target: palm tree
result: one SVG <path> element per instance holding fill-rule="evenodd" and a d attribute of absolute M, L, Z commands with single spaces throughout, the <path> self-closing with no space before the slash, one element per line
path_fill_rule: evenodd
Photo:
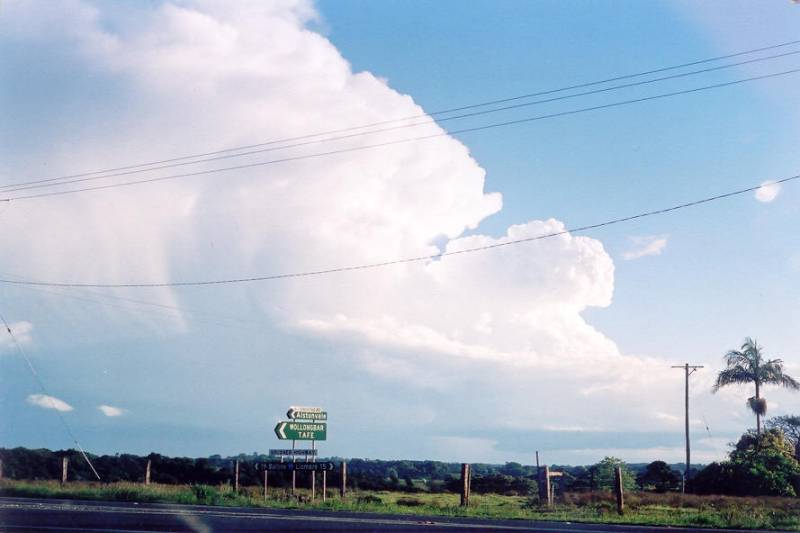
<path fill-rule="evenodd" d="M 748 404 L 756 415 L 757 421 L 757 436 L 761 435 L 761 416 L 766 414 L 767 403 L 760 395 L 761 386 L 767 384 L 774 384 L 795 390 L 800 390 L 800 384 L 793 378 L 783 372 L 783 361 L 779 359 L 766 360 L 760 345 L 754 340 L 748 337 L 739 350 L 730 350 L 724 357 L 727 367 L 719 373 L 715 384 L 711 391 L 715 393 L 722 387 L 733 384 L 755 383 L 755 396 L 748 399 Z"/>

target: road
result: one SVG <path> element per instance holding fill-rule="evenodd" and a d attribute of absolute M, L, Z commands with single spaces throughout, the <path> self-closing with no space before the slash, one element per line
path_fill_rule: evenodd
<path fill-rule="evenodd" d="M 542 522 L 386 515 L 375 514 L 285 510 L 275 509 L 225 508 L 184 505 L 56 500 L 42 500 L 22 498 L 0 498 L 0 533 L 59 532 L 81 532 L 94 533 L 117 532 L 131 533 L 172 532 L 203 533 L 237 531 L 248 532 L 347 531 L 402 531 L 485 532 L 600 533 L 651 533 L 674 532 L 675 528 L 664 528 L 559 522 Z M 681 529 L 682 533 L 707 533 L 709 530 Z"/>

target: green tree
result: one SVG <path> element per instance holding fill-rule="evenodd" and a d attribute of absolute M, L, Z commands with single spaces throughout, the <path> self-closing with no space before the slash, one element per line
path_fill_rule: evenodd
<path fill-rule="evenodd" d="M 800 462 L 800 416 L 794 415 L 785 415 L 783 416 L 775 417 L 767 421 L 766 424 L 767 428 L 774 429 L 780 429 L 784 434 L 786 438 L 790 440 L 794 447 L 794 457 Z"/>
<path fill-rule="evenodd" d="M 730 460 L 719 463 L 711 463 L 693 479 L 693 486 L 696 492 L 703 494 L 727 494 L 745 496 L 767 495 L 782 496 L 797 496 L 800 491 L 800 463 L 794 459 L 792 446 L 780 430 L 770 429 L 760 434 L 750 431 L 742 436 L 730 454 Z"/>
<path fill-rule="evenodd" d="M 756 415 L 757 423 L 757 435 L 761 435 L 761 417 L 766 414 L 767 404 L 765 399 L 761 398 L 760 393 L 761 387 L 766 384 L 774 384 L 796 390 L 800 389 L 800 384 L 793 378 L 783 372 L 783 361 L 779 359 L 766 360 L 761 347 L 756 341 L 748 337 L 739 350 L 730 350 L 724 357 L 726 364 L 726 368 L 718 373 L 716 382 L 712 389 L 715 394 L 722 387 L 734 384 L 744 384 L 755 383 L 755 395 L 748 399 L 748 404 Z"/>
<path fill-rule="evenodd" d="M 593 466 L 595 478 L 595 488 L 602 490 L 614 490 L 615 470 L 617 466 L 621 467 L 622 473 L 623 488 L 626 490 L 635 490 L 637 486 L 635 473 L 620 459 L 607 456 L 601 461 Z"/>
<path fill-rule="evenodd" d="M 675 471 L 664 461 L 654 461 L 647 465 L 645 469 L 637 478 L 637 480 L 642 489 L 650 489 L 656 492 L 663 492 L 675 490 L 679 487 L 680 479 L 680 475 Z"/>

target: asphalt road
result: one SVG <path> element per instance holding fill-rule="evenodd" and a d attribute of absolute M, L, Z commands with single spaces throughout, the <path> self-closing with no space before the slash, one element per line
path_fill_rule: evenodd
<path fill-rule="evenodd" d="M 239 508 L 226 508 L 182 505 L 56 500 L 41 500 L 22 498 L 0 498 L 0 532 L 82 532 L 93 533 L 116 532 L 190 532 L 199 533 L 241 531 L 246 532 L 349 531 L 409 531 L 478 532 L 489 531 L 561 533 L 648 533 L 675 532 L 675 528 L 664 528 L 557 522 L 508 521 L 431 517 L 416 517 L 372 514 Z M 701 529 L 679 529 L 683 533 L 709 532 Z"/>

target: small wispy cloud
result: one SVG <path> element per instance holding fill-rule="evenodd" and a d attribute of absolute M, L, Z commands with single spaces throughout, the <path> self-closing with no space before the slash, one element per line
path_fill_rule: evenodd
<path fill-rule="evenodd" d="M 781 190 L 781 184 L 770 181 L 766 181 L 761 183 L 760 187 L 756 190 L 754 195 L 757 200 L 764 203 L 769 203 L 776 199 Z"/>
<path fill-rule="evenodd" d="M 28 344 L 31 340 L 31 332 L 34 326 L 29 322 L 25 321 L 21 321 L 9 324 L 9 327 L 12 331 L 14 336 L 9 335 L 5 328 L 0 333 L 0 352 L 1 350 L 13 347 L 13 342 L 15 338 L 20 344 Z"/>
<path fill-rule="evenodd" d="M 99 405 L 98 408 L 105 416 L 110 417 L 115 417 L 122 416 L 126 411 L 123 409 L 117 407 L 106 405 Z"/>
<path fill-rule="evenodd" d="M 671 414 L 660 412 L 655 413 L 655 417 L 659 420 L 666 422 L 676 423 L 682 421 L 681 417 Z"/>
<path fill-rule="evenodd" d="M 74 408 L 62 400 L 48 395 L 40 394 L 32 394 L 27 397 L 26 401 L 32 405 L 47 409 L 54 409 L 61 412 L 65 412 L 72 411 Z"/>
<path fill-rule="evenodd" d="M 660 255 L 667 245 L 668 235 L 653 235 L 649 236 L 631 237 L 630 239 L 633 245 L 632 249 L 627 251 L 622 254 L 623 259 L 628 260 L 635 260 L 647 256 Z"/>

